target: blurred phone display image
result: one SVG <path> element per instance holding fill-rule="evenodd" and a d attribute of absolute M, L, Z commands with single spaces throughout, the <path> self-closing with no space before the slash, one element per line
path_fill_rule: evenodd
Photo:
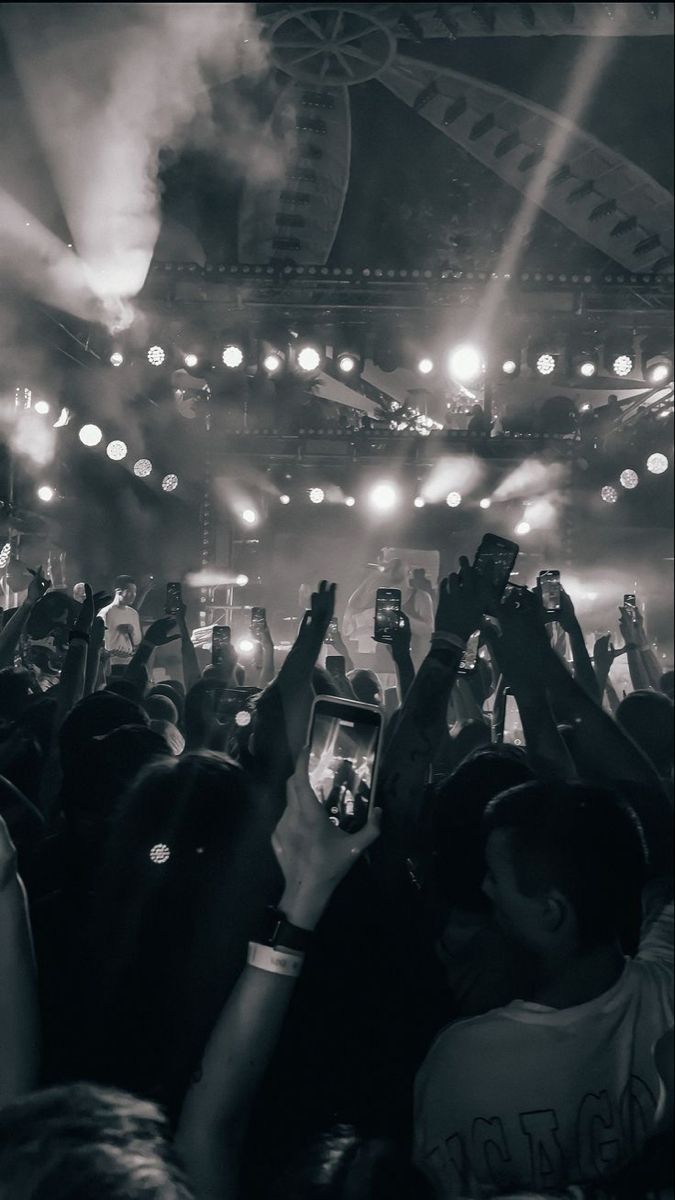
<path fill-rule="evenodd" d="M 167 614 L 175 614 L 181 611 L 182 605 L 182 590 L 180 582 L 169 582 L 166 588 L 166 597 L 165 610 Z"/>
<path fill-rule="evenodd" d="M 628 594 L 624 594 L 623 603 L 624 608 L 631 610 L 636 611 L 637 607 L 636 593 L 630 593 Z"/>
<path fill-rule="evenodd" d="M 355 833 L 366 824 L 370 807 L 374 799 L 382 720 L 378 710 L 352 702 L 319 698 L 314 703 L 310 735 L 309 782 L 317 798 L 326 809 L 332 822 L 346 832 Z"/>
<path fill-rule="evenodd" d="M 513 542 L 493 534 L 486 534 L 483 538 L 477 551 L 474 563 L 475 570 L 488 581 L 495 593 L 497 601 L 501 600 L 516 562 L 519 551 L 519 546 Z"/>
<path fill-rule="evenodd" d="M 556 614 L 560 612 L 561 602 L 561 593 L 560 572 L 557 570 L 545 570 L 539 573 L 538 579 L 541 593 L 542 603 L 544 610 L 547 614 Z"/>
<path fill-rule="evenodd" d="M 391 643 L 396 632 L 400 628 L 401 610 L 401 590 L 382 588 L 377 590 L 376 596 L 375 613 L 374 640 L 383 643 Z"/>
<path fill-rule="evenodd" d="M 506 692 L 505 698 L 503 743 L 520 747 L 525 747 L 525 738 L 519 711 L 515 696 L 511 692 Z"/>
<path fill-rule="evenodd" d="M 332 617 L 329 623 L 326 635 L 324 640 L 326 645 L 330 645 L 334 644 L 335 640 L 339 633 L 338 621 L 337 617 Z"/>
<path fill-rule="evenodd" d="M 261 693 L 257 687 L 241 687 L 239 688 L 221 688 L 216 691 L 214 707 L 216 719 L 220 725 L 233 725 L 236 729 L 243 730 L 249 727 L 253 717 L 254 699 Z"/>
<path fill-rule="evenodd" d="M 345 660 L 344 656 L 336 655 L 328 655 L 325 662 L 326 670 L 332 677 L 341 678 L 345 676 Z"/>
<path fill-rule="evenodd" d="M 212 645 L 212 665 L 219 666 L 223 664 L 224 660 L 224 648 L 231 644 L 231 630 L 229 626 L 215 626 L 213 630 Z"/>
<path fill-rule="evenodd" d="M 459 675 L 468 675 L 474 672 L 477 666 L 481 637 L 481 631 L 477 630 L 472 634 L 467 643 L 459 668 Z"/>
<path fill-rule="evenodd" d="M 266 625 L 266 609 L 262 607 L 253 607 L 251 611 L 251 622 L 250 627 L 252 636 L 259 640 Z"/>

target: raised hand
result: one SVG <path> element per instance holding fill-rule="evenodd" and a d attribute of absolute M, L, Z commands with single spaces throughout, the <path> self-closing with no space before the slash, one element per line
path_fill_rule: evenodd
<path fill-rule="evenodd" d="M 75 630 L 89 636 L 93 625 L 96 612 L 94 597 L 90 585 L 84 582 L 85 598 L 81 605 L 75 624 Z"/>
<path fill-rule="evenodd" d="M 27 590 L 27 600 L 32 605 L 36 604 L 49 589 L 52 585 L 52 581 L 44 576 L 42 565 L 38 565 L 37 569 L 26 568 L 32 578 Z"/>
<path fill-rule="evenodd" d="M 504 600 L 500 606 L 498 620 L 499 630 L 491 623 L 485 627 L 484 636 L 506 682 L 515 692 L 542 687 L 546 657 L 552 653 L 538 596 L 524 588 L 515 588 Z"/>
<path fill-rule="evenodd" d="M 623 653 L 623 649 L 616 649 L 611 640 L 611 634 L 608 633 L 596 640 L 593 655 L 593 660 L 597 671 L 605 677 L 609 674 L 614 659 Z"/>
<path fill-rule="evenodd" d="M 648 641 L 642 615 L 637 608 L 619 607 L 620 618 L 619 627 L 625 643 L 629 648 L 642 649 L 648 649 Z"/>
<path fill-rule="evenodd" d="M 105 607 L 112 603 L 113 596 L 105 591 L 97 591 L 94 595 L 94 607 L 97 614 Z"/>
<path fill-rule="evenodd" d="M 319 584 L 318 591 L 311 595 L 309 614 L 306 614 L 301 627 L 301 632 L 311 631 L 312 635 L 319 643 L 323 643 L 331 620 L 334 614 L 336 591 L 336 584 L 322 580 Z"/>
<path fill-rule="evenodd" d="M 305 747 L 299 758 L 294 775 L 288 780 L 286 809 L 272 836 L 272 845 L 285 880 L 285 888 L 280 907 L 290 922 L 304 929 L 314 928 L 334 890 L 360 856 L 379 837 L 381 810 L 372 810 L 366 825 L 356 833 L 349 834 L 335 826 L 310 787 L 308 774 L 309 752 Z"/>
<path fill-rule="evenodd" d="M 157 647 L 169 644 L 181 639 L 181 635 L 177 628 L 177 621 L 174 615 L 170 615 L 159 619 L 151 624 L 144 634 L 143 640 L 152 646 Z"/>
<path fill-rule="evenodd" d="M 452 633 L 466 641 L 473 632 L 481 626 L 483 615 L 494 598 L 493 590 L 483 576 L 474 570 L 466 557 L 460 557 L 460 572 L 451 574 L 441 581 L 435 624 L 436 632 Z"/>

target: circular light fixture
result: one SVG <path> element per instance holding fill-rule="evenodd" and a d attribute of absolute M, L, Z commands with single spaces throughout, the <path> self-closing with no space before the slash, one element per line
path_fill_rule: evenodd
<path fill-rule="evenodd" d="M 324 490 L 318 487 L 309 489 L 308 496 L 311 503 L 316 504 L 321 504 L 325 498 Z"/>
<path fill-rule="evenodd" d="M 149 852 L 149 857 L 152 862 L 157 865 L 162 865 L 168 861 L 171 853 L 169 847 L 163 843 L 159 843 L 152 846 Z"/>
<path fill-rule="evenodd" d="M 425 357 L 420 359 L 417 365 L 418 372 L 423 375 L 428 375 L 434 370 L 434 364 L 432 358 Z"/>
<path fill-rule="evenodd" d="M 56 494 L 54 489 L 48 485 L 40 485 L 37 490 L 37 495 L 39 500 L 44 503 L 48 503 L 52 502 Z"/>
<path fill-rule="evenodd" d="M 462 497 L 460 493 L 456 491 L 451 491 L 446 498 L 446 504 L 450 507 L 454 508 L 460 506 L 462 502 Z"/>
<path fill-rule="evenodd" d="M 163 364 L 166 357 L 165 352 L 162 347 L 155 345 L 148 350 L 147 357 L 149 363 L 154 366 L 159 366 Z"/>
<path fill-rule="evenodd" d="M 585 378 L 590 378 L 596 375 L 597 369 L 596 363 L 589 360 L 579 363 L 578 371 L 581 376 Z"/>
<path fill-rule="evenodd" d="M 536 369 L 539 374 L 546 376 L 554 372 L 556 365 L 555 357 L 551 354 L 547 352 L 539 355 L 536 361 Z"/>
<path fill-rule="evenodd" d="M 178 476 L 172 473 L 166 475 L 162 480 L 161 486 L 163 491 L 168 492 L 174 491 L 178 486 Z"/>
<path fill-rule="evenodd" d="M 311 346 L 306 346 L 301 349 L 297 355 L 297 365 L 303 372 L 310 373 L 317 371 L 321 364 L 321 355 L 315 347 Z"/>
<path fill-rule="evenodd" d="M 12 546 L 12 542 L 6 542 L 0 552 L 0 570 L 5 570 L 11 555 Z"/>
<path fill-rule="evenodd" d="M 197 367 L 199 360 L 197 355 L 193 353 L 189 353 L 184 356 L 184 364 L 186 368 L 191 369 Z"/>
<path fill-rule="evenodd" d="M 238 642 L 237 649 L 240 654 L 245 655 L 249 655 L 253 653 L 255 649 L 255 642 L 249 638 L 243 638 Z"/>
<path fill-rule="evenodd" d="M 243 350 L 238 345 L 230 344 L 223 349 L 222 358 L 223 364 L 230 369 L 235 369 L 241 366 L 244 360 Z"/>
<path fill-rule="evenodd" d="M 235 580 L 235 584 L 240 587 L 244 587 L 248 585 L 249 581 L 249 577 L 244 574 L 238 574 Z"/>
<path fill-rule="evenodd" d="M 34 411 L 39 415 L 47 415 L 50 410 L 50 406 L 48 402 L 43 400 L 38 400 L 34 406 Z"/>
<path fill-rule="evenodd" d="M 416 496 L 413 503 L 416 508 L 420 509 L 426 506 L 426 499 L 422 496 Z"/>
<path fill-rule="evenodd" d="M 114 367 L 120 367 L 124 362 L 124 357 L 122 353 L 118 351 L 114 351 L 110 356 L 110 364 Z"/>
<path fill-rule="evenodd" d="M 503 374 L 509 375 L 513 375 L 517 372 L 518 366 L 517 362 L 512 359 L 507 359 L 502 362 L 501 370 Z"/>
<path fill-rule="evenodd" d="M 337 359 L 337 366 L 340 371 L 345 374 L 350 374 L 355 371 L 357 364 L 357 359 L 352 355 L 348 353 L 341 353 Z"/>
<path fill-rule="evenodd" d="M 486 497 L 481 499 L 479 503 L 480 508 L 486 510 L 490 508 L 492 503 L 491 499 Z"/>
<path fill-rule="evenodd" d="M 153 469 L 151 461 L 145 458 L 142 458 L 135 463 L 133 467 L 133 473 L 140 478 L 144 478 L 150 475 Z"/>
<path fill-rule="evenodd" d="M 388 511 L 394 508 L 398 501 L 398 491 L 391 483 L 383 482 L 374 486 L 370 493 L 370 502 L 372 507 L 380 511 Z"/>
<path fill-rule="evenodd" d="M 667 471 L 669 465 L 668 458 L 664 454 L 657 452 L 649 456 L 646 463 L 648 471 L 654 474 L 661 474 Z"/>
<path fill-rule="evenodd" d="M 616 504 L 619 498 L 619 494 L 616 488 L 610 485 L 604 485 L 601 490 L 601 497 L 604 502 L 610 504 Z"/>
<path fill-rule="evenodd" d="M 662 384 L 672 379 L 672 363 L 665 359 L 649 364 L 646 370 L 646 377 L 649 382 L 655 384 Z"/>
<path fill-rule="evenodd" d="M 247 709 L 243 709 L 235 714 L 234 723 L 239 727 L 246 727 L 250 725 L 252 720 L 252 715 Z"/>
<path fill-rule="evenodd" d="M 524 536 L 531 532 L 531 526 L 528 522 L 523 520 L 516 525 L 515 532 L 517 535 Z"/>
<path fill-rule="evenodd" d="M 283 494 L 279 496 L 279 500 L 282 505 L 286 505 L 290 504 L 291 500 L 290 496 L 287 494 Z"/>
<path fill-rule="evenodd" d="M 346 496 L 344 502 L 346 506 L 351 508 L 355 506 L 356 502 L 355 498 L 352 496 Z"/>
<path fill-rule="evenodd" d="M 268 374 L 273 374 L 281 369 L 283 361 L 281 355 L 276 352 L 271 352 L 263 358 L 263 367 Z"/>
<path fill-rule="evenodd" d="M 639 477 L 636 471 L 632 469 L 626 469 L 621 472 L 620 479 L 621 485 L 626 489 L 631 490 L 637 487 L 639 483 Z"/>
<path fill-rule="evenodd" d="M 450 375 L 457 381 L 461 383 L 470 383 L 478 379 L 483 369 L 483 359 L 478 349 L 469 345 L 464 345 L 458 347 L 448 355 L 448 367 Z"/>
<path fill-rule="evenodd" d="M 240 515 L 243 522 L 248 525 L 255 525 L 258 520 L 258 516 L 255 510 L 251 508 L 245 508 Z"/>
<path fill-rule="evenodd" d="M 80 430 L 78 436 L 83 445 L 91 448 L 97 446 L 102 440 L 103 434 L 100 428 L 94 424 L 86 424 Z"/>
<path fill-rule="evenodd" d="M 109 458 L 114 461 L 121 461 L 126 457 L 128 450 L 126 443 L 121 440 L 113 440 L 106 446 L 106 453 Z"/>
<path fill-rule="evenodd" d="M 633 357 L 625 352 L 616 356 L 612 363 L 612 369 L 613 373 L 620 377 L 625 377 L 629 375 L 633 369 L 634 363 Z"/>

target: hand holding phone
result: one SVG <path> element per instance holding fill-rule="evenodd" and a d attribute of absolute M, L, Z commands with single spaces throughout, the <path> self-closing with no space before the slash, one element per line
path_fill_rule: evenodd
<path fill-rule="evenodd" d="M 332 823 L 347 833 L 355 833 L 366 825 L 375 797 L 382 728 L 382 714 L 377 707 L 337 698 L 317 697 L 313 704 L 309 740 L 309 783 L 316 797 L 325 808 Z"/>
<path fill-rule="evenodd" d="M 222 666 L 225 661 L 225 647 L 231 645 L 231 628 L 228 626 L 215 626 L 213 630 L 212 643 L 212 666 Z"/>
<path fill-rule="evenodd" d="M 324 641 L 325 644 L 329 645 L 333 645 L 339 635 L 339 626 L 337 617 L 333 616 L 330 620 Z"/>
<path fill-rule="evenodd" d="M 637 608 L 636 593 L 632 593 L 630 594 L 624 594 L 623 603 L 623 607 L 629 609 L 636 610 Z"/>
<path fill-rule="evenodd" d="M 539 573 L 538 584 L 543 609 L 548 618 L 553 619 L 561 613 L 561 589 L 560 572 L 556 570 L 544 570 Z"/>
<path fill-rule="evenodd" d="M 494 595 L 488 610 L 494 615 L 492 609 L 499 605 L 516 562 L 519 551 L 518 544 L 488 532 L 483 538 L 477 550 L 473 566 L 475 571 L 485 580 Z"/>
<path fill-rule="evenodd" d="M 338 655 L 328 655 L 326 658 L 326 671 L 335 679 L 343 680 L 345 676 L 345 660 L 344 656 Z"/>
<path fill-rule="evenodd" d="M 458 669 L 458 674 L 465 676 L 470 675 L 475 671 L 478 663 L 478 654 L 480 646 L 482 631 L 479 629 L 472 634 L 468 641 Z"/>
<path fill-rule="evenodd" d="M 373 636 L 375 641 L 387 644 L 393 641 L 395 633 L 400 628 L 401 610 L 401 590 L 391 588 L 379 588 L 376 594 L 374 632 Z"/>

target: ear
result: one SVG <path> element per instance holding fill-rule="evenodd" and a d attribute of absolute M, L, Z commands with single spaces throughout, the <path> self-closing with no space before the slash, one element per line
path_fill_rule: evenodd
<path fill-rule="evenodd" d="M 575 917 L 568 899 L 562 892 L 554 889 L 542 897 L 542 917 L 545 930 L 549 934 L 560 934 Z"/>

